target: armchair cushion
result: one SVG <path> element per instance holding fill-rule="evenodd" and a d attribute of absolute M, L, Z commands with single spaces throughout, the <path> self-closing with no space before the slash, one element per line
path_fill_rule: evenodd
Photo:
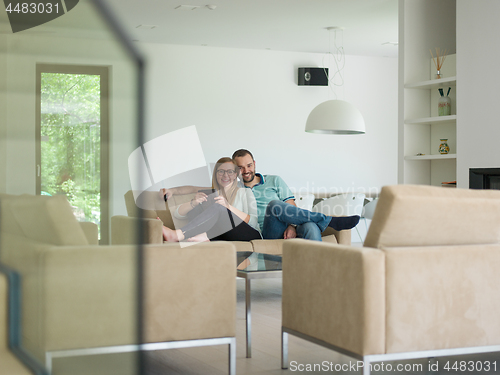
<path fill-rule="evenodd" d="M 377 249 L 357 248 L 298 239 L 291 241 L 286 241 L 283 246 L 283 273 L 282 326 L 360 354 L 372 354 L 385 352 L 384 334 L 385 330 L 385 275 L 384 252 Z"/>
<path fill-rule="evenodd" d="M 1 202 L 10 207 L 11 213 L 14 217 L 22 231 L 22 234 L 27 238 L 49 244 L 63 246 L 88 245 L 87 239 L 80 225 L 74 215 L 66 197 L 61 195 L 52 197 L 39 197 L 24 195 L 17 198 L 7 199 Z"/>
<path fill-rule="evenodd" d="M 97 245 L 99 244 L 98 235 L 98 227 L 95 223 L 91 222 L 79 222 L 80 226 L 84 233 L 86 237 L 89 244 L 90 245 Z"/>
<path fill-rule="evenodd" d="M 490 190 L 444 189 L 428 186 L 401 185 L 383 187 L 380 196 L 378 205 L 365 241 L 365 246 L 378 248 L 383 247 L 456 245 L 461 244 L 488 244 L 500 242 L 500 191 Z"/>
<path fill-rule="evenodd" d="M 137 298 L 135 285 L 137 285 L 136 270 L 137 249 L 132 246 L 123 247 L 113 246 L 50 247 L 41 245 L 39 249 L 41 268 L 39 286 L 43 292 L 43 304 L 35 311 L 31 310 L 31 320 L 39 322 L 39 327 L 43 327 L 38 344 L 43 343 L 45 351 L 136 343 L 136 310 Z"/>
<path fill-rule="evenodd" d="M 11 210 L 10 204 L 11 200 L 16 199 L 18 196 L 6 194 L 0 194 L 0 228 L 3 233 L 8 233 L 16 235 L 23 235 L 23 231 L 20 225 L 17 221 L 13 219 L 12 208 Z"/>
<path fill-rule="evenodd" d="M 178 244 L 149 247 L 144 247 L 144 323 L 144 336 L 146 342 L 155 342 L 235 336 L 236 296 L 236 252 L 231 242 L 202 243 L 183 248 Z"/>
<path fill-rule="evenodd" d="M 385 249 L 386 259 L 386 325 L 387 353 L 495 345 L 500 345 L 500 321 L 497 316 L 500 309 L 500 255 L 500 245 L 477 245 L 393 248 Z"/>

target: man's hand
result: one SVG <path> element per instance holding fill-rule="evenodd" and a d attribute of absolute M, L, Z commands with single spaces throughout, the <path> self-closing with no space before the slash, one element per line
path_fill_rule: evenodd
<path fill-rule="evenodd" d="M 289 225 L 285 231 L 284 234 L 284 239 L 291 239 L 296 238 L 297 235 L 295 227 Z"/>

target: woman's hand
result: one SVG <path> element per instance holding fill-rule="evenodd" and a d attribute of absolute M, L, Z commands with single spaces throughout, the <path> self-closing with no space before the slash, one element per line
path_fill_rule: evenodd
<path fill-rule="evenodd" d="M 193 199 L 192 198 L 191 204 L 193 208 L 198 205 L 204 202 L 205 201 L 207 201 L 207 196 L 206 194 L 202 192 L 198 192 Z"/>
<path fill-rule="evenodd" d="M 231 209 L 231 206 L 223 196 L 216 196 L 218 197 L 214 197 L 214 201 L 219 204 L 228 209 Z"/>
<path fill-rule="evenodd" d="M 169 199 L 173 194 L 173 193 L 172 189 L 169 189 L 163 188 L 161 189 L 160 190 L 160 195 L 162 198 L 166 196 L 166 199 Z"/>

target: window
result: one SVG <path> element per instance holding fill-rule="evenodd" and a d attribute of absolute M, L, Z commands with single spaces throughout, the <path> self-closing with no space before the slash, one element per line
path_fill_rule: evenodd
<path fill-rule="evenodd" d="M 36 145 L 37 164 L 36 168 L 37 178 L 37 194 L 48 195 L 64 194 L 70 203 L 78 220 L 94 222 L 99 226 L 99 238 L 101 243 L 109 243 L 108 174 L 108 68 L 102 67 L 55 65 L 37 65 L 37 124 Z"/>

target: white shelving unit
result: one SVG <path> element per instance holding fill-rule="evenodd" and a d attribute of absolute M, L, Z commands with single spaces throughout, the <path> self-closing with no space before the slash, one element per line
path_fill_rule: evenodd
<path fill-rule="evenodd" d="M 421 155 L 409 156 L 405 156 L 405 160 L 423 160 L 421 161 L 428 160 L 439 160 L 452 159 L 456 159 L 457 155 L 455 154 L 447 154 L 443 155 L 439 154 L 434 154 L 436 155 L 430 154 L 432 155 Z"/>
<path fill-rule="evenodd" d="M 456 65 L 456 37 L 455 32 L 456 0 L 399 0 L 399 27 L 400 31 L 399 40 L 400 51 L 399 62 L 399 113 L 398 117 L 399 127 L 399 149 L 398 182 L 406 184 L 423 184 L 439 186 L 444 182 L 456 180 L 456 163 L 458 152 L 456 145 L 457 126 L 456 97 L 457 86 Z M 437 88 L 443 88 L 445 95 L 450 87 L 450 97 L 452 101 L 452 113 L 448 116 L 438 116 L 437 104 L 440 95 Z M 441 71 L 443 78 L 435 79 L 436 70 L 429 51 L 434 53 L 437 46 L 441 51 L 449 50 Z M 450 154 L 440 155 L 438 149 L 442 138 L 448 139 Z"/>
<path fill-rule="evenodd" d="M 452 86 L 450 87 L 456 86 L 456 76 L 452 76 L 454 77 L 449 77 L 447 78 L 445 77 L 438 80 L 434 79 L 429 80 L 421 82 L 410 84 L 405 84 L 404 87 L 410 89 L 437 89 L 442 87 L 445 85 Z"/>
<path fill-rule="evenodd" d="M 424 124 L 431 125 L 436 124 L 434 125 L 456 123 L 457 116 L 455 115 L 452 115 L 448 116 L 441 116 L 435 117 L 421 118 L 410 120 L 405 121 L 406 124 Z"/>

